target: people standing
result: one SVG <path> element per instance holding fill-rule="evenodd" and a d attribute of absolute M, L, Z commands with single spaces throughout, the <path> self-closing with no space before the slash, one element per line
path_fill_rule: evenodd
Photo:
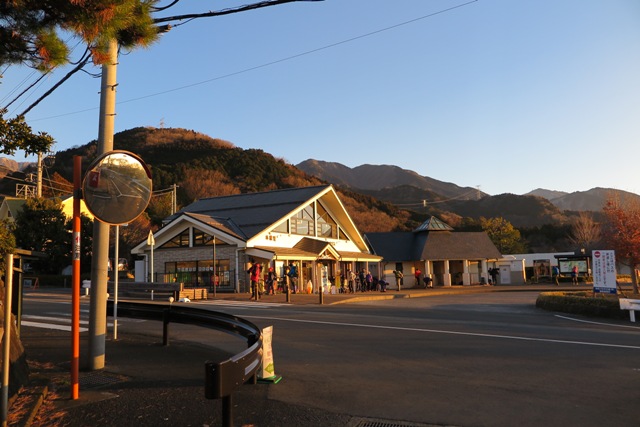
<path fill-rule="evenodd" d="M 420 285 L 421 274 L 423 273 L 421 271 L 418 267 L 415 271 L 414 275 L 415 277 L 415 286 L 417 289 Z"/>
<path fill-rule="evenodd" d="M 494 268 L 489 269 L 489 273 L 491 277 L 491 283 L 489 284 L 496 285 L 497 285 L 497 278 L 499 273 L 499 269 L 496 267 L 492 267 Z"/>
<path fill-rule="evenodd" d="M 275 285 L 277 282 L 277 276 L 275 272 L 274 271 L 273 267 L 270 267 L 267 274 L 266 285 L 267 283 L 266 292 L 267 295 L 272 294 L 270 295 L 275 295 Z"/>
<path fill-rule="evenodd" d="M 367 285 L 366 281 L 365 274 L 364 270 L 361 270 L 359 273 L 358 277 L 360 285 L 360 290 L 361 292 L 365 292 L 367 289 Z"/>
<path fill-rule="evenodd" d="M 559 270 L 558 266 L 553 266 L 552 269 L 552 274 L 554 282 L 556 286 L 559 286 Z"/>
<path fill-rule="evenodd" d="M 260 283 L 261 271 L 262 269 L 260 264 L 253 259 L 251 259 L 252 266 L 246 272 L 250 274 L 251 287 L 252 293 L 252 298 L 256 300 L 260 299 L 259 281 Z"/>
<path fill-rule="evenodd" d="M 298 273 L 297 266 L 291 261 L 289 264 L 289 269 L 288 276 L 290 280 L 291 292 L 295 294 L 298 290 Z"/>
<path fill-rule="evenodd" d="M 574 285 L 578 285 L 578 269 L 577 265 L 574 265 L 571 271 L 571 276 L 572 284 Z"/>
<path fill-rule="evenodd" d="M 394 270 L 393 272 L 396 280 L 397 290 L 398 291 L 402 290 L 401 289 L 401 285 L 403 277 L 403 273 L 402 272 L 398 270 Z"/>
<path fill-rule="evenodd" d="M 349 293 L 353 293 L 355 291 L 355 287 L 354 287 L 356 280 L 356 274 L 352 271 L 354 270 L 349 270 L 348 273 L 348 279 Z"/>
<path fill-rule="evenodd" d="M 374 290 L 373 285 L 373 277 L 369 271 L 367 271 L 365 277 L 365 278 L 367 285 L 367 289 L 368 291 L 372 291 Z"/>

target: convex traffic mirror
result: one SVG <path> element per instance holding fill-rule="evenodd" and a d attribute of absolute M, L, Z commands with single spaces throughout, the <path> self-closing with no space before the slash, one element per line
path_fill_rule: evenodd
<path fill-rule="evenodd" d="M 127 151 L 116 150 L 105 153 L 94 161 L 89 167 L 85 175 L 82 186 L 85 203 L 90 212 L 100 221 L 113 225 L 119 225 L 129 223 L 138 217 L 148 206 L 152 192 L 152 181 L 150 172 L 146 164 L 137 156 Z"/>

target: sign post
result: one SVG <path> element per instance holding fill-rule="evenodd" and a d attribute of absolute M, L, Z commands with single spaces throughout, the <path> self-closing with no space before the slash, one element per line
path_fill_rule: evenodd
<path fill-rule="evenodd" d="M 593 289 L 594 293 L 603 293 L 616 294 L 617 290 L 615 250 L 594 250 L 592 255 L 593 273 Z"/>
<path fill-rule="evenodd" d="M 152 232 L 150 229 L 147 240 L 147 245 L 150 246 L 150 264 L 149 268 L 150 274 L 150 283 L 154 283 L 154 250 L 155 240 Z"/>

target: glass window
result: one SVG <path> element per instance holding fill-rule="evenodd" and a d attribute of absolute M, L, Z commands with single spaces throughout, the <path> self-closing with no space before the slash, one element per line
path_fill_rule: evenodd
<path fill-rule="evenodd" d="M 315 226 L 313 212 L 313 205 L 309 205 L 294 215 L 291 219 L 291 233 L 301 235 L 315 235 Z"/>
<path fill-rule="evenodd" d="M 278 232 L 284 233 L 288 233 L 289 232 L 288 227 L 288 221 L 285 220 L 275 228 L 274 229 L 273 231 Z"/>
<path fill-rule="evenodd" d="M 162 248 L 183 247 L 189 247 L 189 229 L 186 229 L 181 233 L 177 235 L 173 238 L 161 246 Z"/>
<path fill-rule="evenodd" d="M 320 232 L 319 234 L 324 237 L 335 238 L 337 237 L 337 224 L 325 209 L 322 205 L 318 204 L 317 211 L 318 209 L 318 227 Z"/>
<path fill-rule="evenodd" d="M 193 246 L 213 246 L 214 242 L 214 236 L 211 235 L 197 229 L 193 229 Z M 220 246 L 226 244 L 219 239 L 216 239 L 215 242 L 216 246 Z"/>

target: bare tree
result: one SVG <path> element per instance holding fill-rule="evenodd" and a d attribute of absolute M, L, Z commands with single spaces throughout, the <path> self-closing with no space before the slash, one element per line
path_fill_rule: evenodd
<path fill-rule="evenodd" d="M 601 242 L 602 236 L 600 224 L 596 222 L 591 214 L 583 211 L 579 215 L 573 222 L 570 234 L 568 238 L 570 242 L 578 248 L 589 250 L 594 249 L 597 244 Z"/>

